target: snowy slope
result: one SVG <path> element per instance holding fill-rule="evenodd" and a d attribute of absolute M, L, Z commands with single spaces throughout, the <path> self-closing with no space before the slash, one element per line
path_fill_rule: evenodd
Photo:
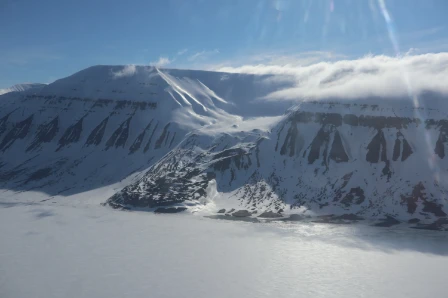
<path fill-rule="evenodd" d="M 272 75 L 231 74 L 216 72 L 159 69 L 141 66 L 94 66 L 48 85 L 37 92 L 26 91 L 8 93 L 0 97 L 0 176 L 1 200 L 23 200 L 30 191 L 39 192 L 43 201 L 52 197 L 60 199 L 95 197 L 95 202 L 107 202 L 110 206 L 150 210 L 171 205 L 186 207 L 192 212 L 214 213 L 220 209 L 243 209 L 251 212 L 300 213 L 313 215 L 354 214 L 370 218 L 389 216 L 402 220 L 416 219 L 431 222 L 446 217 L 447 179 L 446 135 L 448 131 L 446 100 L 442 95 L 428 92 L 421 97 L 422 107 L 417 107 L 407 98 L 364 98 L 347 100 L 334 98 L 310 101 L 300 98 L 295 102 L 265 100 L 269 95 L 294 86 L 295 81 Z"/>
<path fill-rule="evenodd" d="M 11 87 L 10 88 L 0 89 L 0 95 L 2 95 L 11 92 L 16 92 L 29 91 L 34 90 L 35 92 L 38 91 L 45 86 L 45 84 L 33 83 L 26 83 L 22 84 L 18 84 Z"/>
<path fill-rule="evenodd" d="M 97 206 L 82 208 L 40 203 L 0 205 L 0 232 L 2 241 L 0 247 L 0 298 L 77 298 L 81 297 L 112 298 L 130 297 L 135 298 L 160 297 L 173 298 L 184 297 L 205 298 L 252 297 L 256 298 L 279 297 L 291 298 L 302 297 L 329 298 L 352 297 L 376 298 L 381 297 L 405 298 L 446 297 L 446 276 L 448 245 L 446 233 L 398 229 L 380 229 L 358 224 L 349 226 L 299 223 L 247 224 L 239 222 L 219 221 L 197 216 L 120 212 Z"/>

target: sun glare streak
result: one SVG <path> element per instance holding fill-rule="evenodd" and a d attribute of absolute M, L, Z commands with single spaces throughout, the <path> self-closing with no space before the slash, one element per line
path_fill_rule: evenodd
<path fill-rule="evenodd" d="M 389 37 L 394 48 L 396 56 L 400 56 L 400 52 L 398 40 L 396 36 L 396 33 L 394 24 L 389 12 L 388 11 L 385 2 L 385 0 L 378 0 L 381 12 L 385 20 L 388 32 Z"/>
<path fill-rule="evenodd" d="M 382 14 L 385 20 L 388 32 L 389 38 L 392 44 L 395 51 L 395 55 L 398 57 L 402 57 L 396 32 L 393 20 L 387 8 L 385 0 L 378 0 L 379 7 Z M 417 119 L 420 119 L 421 123 L 424 125 L 426 119 L 420 111 L 420 103 L 417 95 L 414 91 L 408 73 L 403 65 L 400 68 L 402 73 L 405 84 L 407 88 L 407 92 L 409 97 L 412 101 L 414 108 L 414 112 Z M 439 169 L 437 165 L 434 161 L 434 156 L 432 148 L 433 143 L 431 137 L 428 132 L 422 129 L 422 131 L 425 136 L 425 140 L 427 147 L 428 159 L 428 163 L 430 167 L 434 172 L 434 177 L 438 182 L 440 177 L 439 173 Z"/>

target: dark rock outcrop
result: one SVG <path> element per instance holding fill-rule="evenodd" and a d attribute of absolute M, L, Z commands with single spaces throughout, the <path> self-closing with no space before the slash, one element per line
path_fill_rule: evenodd
<path fill-rule="evenodd" d="M 350 190 L 340 202 L 342 204 L 346 207 L 350 207 L 353 204 L 359 205 L 363 203 L 365 199 L 364 191 L 362 188 L 358 187 L 354 188 L 351 188 Z"/>
<path fill-rule="evenodd" d="M 37 131 L 34 139 L 31 144 L 27 147 L 26 152 L 31 151 L 35 149 L 44 143 L 48 143 L 51 142 L 58 132 L 59 130 L 59 118 L 57 115 L 54 119 L 47 123 L 40 125 Z"/>
<path fill-rule="evenodd" d="M 367 147 L 368 152 L 367 152 L 366 156 L 366 160 L 371 163 L 377 163 L 381 161 L 385 162 L 387 161 L 386 142 L 383 131 L 382 130 L 378 130 L 377 134 L 376 134 Z"/>
<path fill-rule="evenodd" d="M 279 218 L 283 217 L 283 215 L 279 213 L 276 213 L 272 211 L 266 211 L 264 212 L 257 217 L 264 218 Z"/>
<path fill-rule="evenodd" d="M 107 117 L 103 120 L 102 120 L 100 124 L 94 128 L 94 129 L 90 134 L 85 144 L 85 146 L 94 145 L 99 145 L 101 142 L 104 135 L 105 131 L 109 118 L 110 117 Z"/>
<path fill-rule="evenodd" d="M 355 221 L 364 220 L 364 218 L 355 214 L 349 213 L 351 214 L 345 214 L 338 216 L 332 217 L 335 219 L 342 220 Z"/>
<path fill-rule="evenodd" d="M 425 187 L 421 181 L 419 184 L 415 185 L 413 189 L 411 194 L 407 196 L 402 194 L 401 199 L 401 204 L 407 206 L 408 213 L 414 214 L 417 208 L 419 200 L 423 205 L 423 211 L 432 213 L 436 216 L 443 217 L 447 215 L 443 210 L 443 206 L 435 202 L 429 200 L 426 195 L 425 191 Z"/>
<path fill-rule="evenodd" d="M 419 224 L 416 226 L 410 228 L 422 230 L 439 231 L 443 231 L 446 229 L 443 226 L 436 223 L 431 223 L 433 224 Z"/>
<path fill-rule="evenodd" d="M 145 128 L 138 136 L 134 141 L 132 145 L 130 146 L 129 150 L 129 154 L 132 154 L 139 150 L 143 141 L 144 138 L 147 130 L 149 130 L 152 124 L 153 120 L 150 121 L 150 122 Z"/>
<path fill-rule="evenodd" d="M 447 142 L 447 135 L 446 131 L 442 130 L 441 130 L 439 134 L 439 136 L 436 142 L 435 148 L 434 152 L 442 159 L 445 157 L 445 145 Z"/>
<path fill-rule="evenodd" d="M 159 149 L 162 145 L 166 137 L 167 138 L 168 138 L 167 133 L 168 133 L 168 129 L 170 125 L 170 123 L 169 123 L 164 126 L 162 133 L 157 140 L 155 144 L 154 149 Z"/>
<path fill-rule="evenodd" d="M 213 162 L 213 170 L 220 172 L 224 172 L 230 169 L 231 175 L 231 181 L 235 180 L 235 172 L 232 167 L 232 166 L 237 170 L 244 169 L 248 169 L 251 164 L 251 160 L 247 153 L 244 149 L 240 148 L 233 148 L 229 149 L 226 149 L 217 154 L 213 156 L 212 160 Z"/>
<path fill-rule="evenodd" d="M 38 180 L 42 179 L 51 175 L 52 171 L 52 169 L 51 167 L 47 167 L 38 170 L 32 173 L 29 177 L 26 182 L 27 183 L 31 181 Z"/>
<path fill-rule="evenodd" d="M 412 148 L 411 147 L 405 138 L 404 140 L 403 138 L 403 145 L 402 156 L 401 161 L 405 161 L 413 152 Z"/>
<path fill-rule="evenodd" d="M 237 217 L 247 217 L 251 216 L 251 213 L 249 211 L 245 210 L 239 210 L 237 211 L 233 213 L 232 212 L 232 216 Z"/>
<path fill-rule="evenodd" d="M 145 153 L 149 150 L 151 143 L 153 137 L 156 130 L 157 130 L 158 126 L 159 123 L 157 123 L 154 128 L 151 134 L 149 139 L 148 139 L 147 143 L 144 148 L 144 153 Z"/>
<path fill-rule="evenodd" d="M 324 129 L 325 128 L 321 128 L 313 140 L 310 146 L 310 150 L 308 156 L 308 162 L 309 164 L 313 164 L 316 160 L 320 158 L 321 147 L 325 145 L 324 154 L 323 152 L 324 163 L 326 164 L 325 158 L 327 154 L 325 154 L 328 149 L 329 135 L 329 131 Z"/>
<path fill-rule="evenodd" d="M 5 135 L 1 143 L 0 144 L 0 150 L 3 151 L 7 150 L 7 149 L 13 145 L 16 140 L 20 139 L 24 139 L 27 135 L 30 129 L 33 119 L 34 115 L 30 115 L 29 117 L 22 121 L 15 124 L 13 128 Z"/>
<path fill-rule="evenodd" d="M 0 136 L 6 131 L 7 123 L 9 117 L 12 112 L 10 112 L 0 119 Z"/>
<path fill-rule="evenodd" d="M 299 138 L 297 125 L 295 121 L 292 121 L 289 129 L 285 138 L 285 140 L 281 148 L 280 153 L 281 155 L 285 155 L 287 154 L 291 157 L 296 155 L 296 149 L 298 154 L 301 148 L 296 148 L 296 145 L 298 137 Z"/>
<path fill-rule="evenodd" d="M 70 144 L 78 142 L 80 138 L 82 132 L 83 126 L 83 120 L 85 116 L 84 116 L 74 124 L 67 128 L 63 135 L 58 142 L 59 146 L 56 150 L 57 151 Z"/>
<path fill-rule="evenodd" d="M 174 133 L 169 144 L 169 148 L 171 148 L 176 136 L 176 133 L 178 132 L 174 132 Z"/>
<path fill-rule="evenodd" d="M 166 208 L 160 207 L 153 212 L 158 213 L 178 213 L 186 210 L 188 208 L 184 207 L 170 207 Z"/>
<path fill-rule="evenodd" d="M 397 161 L 401 155 L 401 161 L 405 161 L 413 152 L 411 147 L 401 132 L 397 132 L 397 138 L 395 141 L 393 152 L 393 161 Z"/>
<path fill-rule="evenodd" d="M 121 124 L 114 132 L 107 142 L 106 143 L 106 150 L 107 150 L 113 146 L 116 148 L 125 146 L 128 137 L 129 131 L 130 122 L 132 118 L 133 117 L 130 117 L 122 123 Z"/>
<path fill-rule="evenodd" d="M 341 137 L 338 131 L 335 131 L 334 138 L 334 140 L 331 148 L 329 157 L 333 160 L 338 163 L 341 162 L 346 162 L 349 160 L 346 152 L 343 145 Z"/>
<path fill-rule="evenodd" d="M 389 227 L 400 224 L 401 222 L 396 219 L 395 218 L 390 216 L 386 216 L 386 218 L 375 224 L 374 225 L 374 226 L 379 227 Z"/>

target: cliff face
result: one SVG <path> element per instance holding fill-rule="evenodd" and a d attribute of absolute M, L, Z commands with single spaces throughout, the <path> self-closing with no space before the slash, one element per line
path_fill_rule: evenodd
<path fill-rule="evenodd" d="M 147 167 L 156 158 L 165 154 L 181 140 L 174 136 L 181 130 L 173 124 L 170 129 L 163 129 L 170 120 L 157 118 L 157 102 L 136 102 L 116 100 L 105 100 L 99 101 L 55 95 L 17 95 L 18 97 L 11 109 L 0 120 L 0 148 L 1 156 L 0 181 L 2 188 L 21 190 L 42 190 L 50 195 L 55 195 L 60 193 L 71 194 L 93 189 L 125 178 L 134 171 Z"/>

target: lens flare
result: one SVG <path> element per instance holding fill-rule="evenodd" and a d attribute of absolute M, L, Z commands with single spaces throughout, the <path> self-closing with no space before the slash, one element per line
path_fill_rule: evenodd
<path fill-rule="evenodd" d="M 381 12 L 382 13 L 385 20 L 388 32 L 389 37 L 394 48 L 395 52 L 396 55 L 399 56 L 400 52 L 398 41 L 396 34 L 395 27 L 392 19 L 387 9 L 385 2 L 385 0 L 378 0 Z"/>
<path fill-rule="evenodd" d="M 378 4 L 381 12 L 385 20 L 388 32 L 389 38 L 391 42 L 397 57 L 401 57 L 400 49 L 398 40 L 393 20 L 387 8 L 385 0 L 378 0 Z M 409 97 L 412 101 L 414 108 L 415 117 L 420 120 L 423 125 L 424 125 L 426 119 L 420 111 L 421 105 L 417 95 L 414 91 L 407 71 L 404 65 L 402 65 L 401 68 L 402 75 L 407 88 L 407 92 Z M 439 181 L 440 176 L 439 173 L 439 169 L 437 165 L 434 161 L 434 156 L 432 148 L 433 143 L 430 134 L 423 129 L 420 131 L 424 134 L 427 147 L 428 161 L 429 166 L 434 172 L 434 177 L 436 181 Z"/>

